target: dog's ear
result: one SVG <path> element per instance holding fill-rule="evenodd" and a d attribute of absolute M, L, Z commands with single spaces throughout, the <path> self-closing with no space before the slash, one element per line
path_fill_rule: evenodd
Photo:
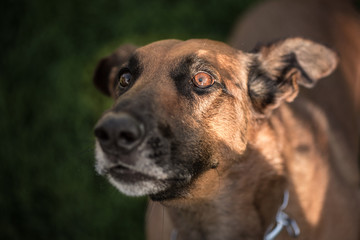
<path fill-rule="evenodd" d="M 136 46 L 127 44 L 128 45 L 123 45 L 118 48 L 115 52 L 108 56 L 101 59 L 97 65 L 93 77 L 93 81 L 95 85 L 100 91 L 106 95 L 111 96 L 110 87 L 114 82 L 117 72 L 121 69 L 119 69 L 122 64 L 129 60 L 129 59 L 137 47 Z"/>
<path fill-rule="evenodd" d="M 336 67 L 338 62 L 338 58 L 336 53 L 323 45 L 307 40 L 300 38 L 290 38 L 263 46 L 257 48 L 253 56 L 253 62 L 249 70 L 248 83 L 248 92 L 254 107 L 257 112 L 263 114 L 267 114 L 280 105 L 284 101 L 291 102 L 297 96 L 299 89 L 299 84 L 308 88 L 312 88 L 319 79 L 327 76 L 333 72 Z"/>

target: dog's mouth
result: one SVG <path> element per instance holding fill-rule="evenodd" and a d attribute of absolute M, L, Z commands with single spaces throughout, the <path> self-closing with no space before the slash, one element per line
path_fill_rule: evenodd
<path fill-rule="evenodd" d="M 118 165 L 109 169 L 108 174 L 113 178 L 118 181 L 128 183 L 133 183 L 141 181 L 157 180 L 155 178 L 148 175 L 129 168 L 121 165 Z"/>
<path fill-rule="evenodd" d="M 173 198 L 179 195 L 190 184 L 193 177 L 191 172 L 188 167 L 183 164 L 179 161 L 173 161 L 171 151 L 170 144 L 166 141 L 159 138 L 153 137 L 141 144 L 131 152 L 126 154 L 119 151 L 109 151 L 105 149 L 97 142 L 96 145 L 96 156 L 97 160 L 96 169 L 100 175 L 105 176 L 118 190 L 127 195 L 132 196 L 143 196 L 148 195 L 155 199 L 160 200 Z"/>

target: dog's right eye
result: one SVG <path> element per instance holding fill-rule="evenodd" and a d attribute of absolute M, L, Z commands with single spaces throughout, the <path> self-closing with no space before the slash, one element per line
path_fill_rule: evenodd
<path fill-rule="evenodd" d="M 123 88 L 125 88 L 129 86 L 131 82 L 132 78 L 132 76 L 130 72 L 125 72 L 121 74 L 119 78 L 119 86 Z"/>

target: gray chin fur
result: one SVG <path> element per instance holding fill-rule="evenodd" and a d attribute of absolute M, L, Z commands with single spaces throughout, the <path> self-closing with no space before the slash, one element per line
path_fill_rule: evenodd
<path fill-rule="evenodd" d="M 156 194 L 160 192 L 165 190 L 168 186 L 164 181 L 169 175 L 163 172 L 163 170 L 157 166 L 151 166 L 152 164 L 142 166 L 142 168 L 147 168 L 153 170 L 148 172 L 156 179 L 152 180 L 147 180 L 128 183 L 119 181 L 114 178 L 108 174 L 108 169 L 109 169 L 117 165 L 110 162 L 101 148 L 100 144 L 96 140 L 95 155 L 96 161 L 95 168 L 97 173 L 103 176 L 106 176 L 111 184 L 115 186 L 118 190 L 126 195 L 131 196 L 143 196 L 152 194 Z"/>
<path fill-rule="evenodd" d="M 129 184 L 116 181 L 115 179 L 110 176 L 108 178 L 111 184 L 115 186 L 119 191 L 126 195 L 131 196 L 143 196 L 152 194 L 156 194 L 166 189 L 166 184 L 155 181 L 150 180 L 148 181 L 142 181 L 134 183 Z"/>

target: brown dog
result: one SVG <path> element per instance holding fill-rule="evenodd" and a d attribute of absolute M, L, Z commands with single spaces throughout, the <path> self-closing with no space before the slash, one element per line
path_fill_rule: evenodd
<path fill-rule="evenodd" d="M 104 175 L 123 193 L 134 196 L 148 195 L 156 202 L 149 208 L 148 239 L 239 239 L 289 239 L 289 235 L 299 235 L 299 239 L 360 239 L 360 213 L 359 169 L 357 163 L 359 100 L 355 99 L 359 88 L 360 24 L 349 4 L 326 1 L 296 1 L 280 0 L 266 3 L 252 11 L 236 29 L 231 42 L 235 47 L 247 50 L 258 41 L 267 42 L 274 39 L 283 39 L 258 47 L 249 54 L 222 43 L 208 40 L 168 40 L 156 42 L 144 47 L 123 46 L 99 63 L 94 78 L 97 87 L 115 99 L 115 105 L 104 114 L 95 127 L 97 170 Z M 301 36 L 306 38 L 286 38 L 290 36 Z M 160 219 L 166 217 L 165 227 Z M 336 50 L 337 54 L 322 43 Z M 339 59 L 340 66 L 334 73 Z"/>

